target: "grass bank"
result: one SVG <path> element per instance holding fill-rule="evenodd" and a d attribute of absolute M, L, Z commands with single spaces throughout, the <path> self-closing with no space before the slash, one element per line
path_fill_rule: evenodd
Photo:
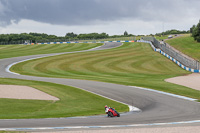
<path fill-rule="evenodd" d="M 189 35 L 186 35 L 182 36 L 172 39 L 165 41 L 175 48 L 185 54 L 197 60 L 200 60 L 200 43 L 196 42 L 193 37 L 192 37 Z"/>
<path fill-rule="evenodd" d="M 27 75 L 39 76 L 48 77 L 69 78 L 80 79 L 95 80 L 99 81 L 115 83 L 119 84 L 130 85 L 145 87 L 163 91 L 193 98 L 200 99 L 200 91 L 195 90 L 185 87 L 165 82 L 164 79 L 182 75 L 189 74 L 190 73 L 180 68 L 174 63 L 158 53 L 153 51 L 149 45 L 144 43 L 124 43 L 124 45 L 118 48 L 101 51 L 68 54 L 60 56 L 49 57 L 20 63 L 12 67 L 11 70 L 15 72 Z"/>
<path fill-rule="evenodd" d="M 76 44 L 51 44 L 33 45 L 0 45 L 0 59 L 5 58 L 16 57 L 21 56 L 32 55 L 41 54 L 56 53 L 67 52 L 78 51 L 90 49 L 101 45 L 103 45 L 99 43 L 95 44 L 82 43 L 84 44 L 74 43 Z"/>
<path fill-rule="evenodd" d="M 128 106 L 116 102 L 108 99 L 106 99 L 83 90 L 68 86 L 57 84 L 45 82 L 33 81 L 26 80 L 12 79 L 0 78 L 0 84 L 17 85 L 23 85 L 30 86 L 54 96 L 58 97 L 61 100 L 54 102 L 56 101 L 34 100 L 26 100 L 12 99 L 0 98 L 0 119 L 8 119 L 31 118 L 52 118 L 63 117 L 84 116 L 102 114 L 104 114 L 104 106 L 107 105 L 115 107 L 115 108 L 121 112 L 128 111 Z"/>

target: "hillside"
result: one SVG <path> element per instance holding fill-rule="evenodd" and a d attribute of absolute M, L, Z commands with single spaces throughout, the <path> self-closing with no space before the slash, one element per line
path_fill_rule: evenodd
<path fill-rule="evenodd" d="M 182 36 L 172 39 L 165 41 L 169 44 L 178 50 L 187 55 L 197 60 L 200 60 L 200 43 L 196 42 L 189 34 Z"/>

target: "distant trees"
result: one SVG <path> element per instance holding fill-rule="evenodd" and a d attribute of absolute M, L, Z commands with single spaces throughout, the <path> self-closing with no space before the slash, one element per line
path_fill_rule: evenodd
<path fill-rule="evenodd" d="M 96 33 L 91 33 L 87 34 L 80 34 L 76 37 L 81 40 L 81 39 L 85 40 L 86 39 L 104 39 L 109 37 L 109 35 L 105 33 L 100 33 L 102 34 Z"/>
<path fill-rule="evenodd" d="M 78 35 L 73 33 L 73 32 L 69 33 L 66 33 L 65 37 L 70 38 L 74 38 L 78 36 Z"/>
<path fill-rule="evenodd" d="M 116 35 L 110 36 L 107 34 L 103 32 L 104 33 L 96 33 L 80 34 L 76 34 L 72 32 L 66 33 L 66 35 L 61 37 L 59 36 L 54 35 L 50 35 L 43 33 L 30 33 L 12 34 L 0 34 L 0 44 L 21 44 L 27 41 L 34 43 L 51 42 L 55 42 L 63 41 L 61 42 L 68 41 L 85 40 L 102 39 L 110 38 L 127 37 L 133 36 L 132 34 L 128 34 L 128 33 L 126 30 L 123 35 Z"/>
<path fill-rule="evenodd" d="M 158 36 L 165 35 L 178 34 L 185 34 L 191 32 L 189 31 L 184 31 L 186 30 L 180 31 L 181 30 L 171 29 L 173 30 L 168 30 L 164 32 L 160 33 L 157 33 L 154 35 Z"/>
<path fill-rule="evenodd" d="M 22 34 L 0 34 L 0 40 L 1 44 L 5 43 L 6 44 L 16 44 L 23 43 L 28 40 L 31 42 L 35 43 L 38 42 L 46 42 L 56 40 L 56 39 L 59 40 L 65 39 L 65 37 L 59 37 L 54 35 L 50 35 L 43 33 L 28 33 L 30 34 L 24 33 L 20 33 Z"/>
<path fill-rule="evenodd" d="M 198 42 L 200 42 L 200 19 L 199 22 L 197 25 L 192 25 L 194 26 L 190 28 L 190 32 L 192 33 L 192 36 L 194 39 L 195 40 Z"/>

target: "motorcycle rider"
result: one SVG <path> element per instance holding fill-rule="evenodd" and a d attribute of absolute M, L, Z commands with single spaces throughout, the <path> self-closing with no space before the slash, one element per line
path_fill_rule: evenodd
<path fill-rule="evenodd" d="M 106 114 L 108 114 L 108 110 L 111 108 L 106 105 L 105 106 L 105 110 Z"/>

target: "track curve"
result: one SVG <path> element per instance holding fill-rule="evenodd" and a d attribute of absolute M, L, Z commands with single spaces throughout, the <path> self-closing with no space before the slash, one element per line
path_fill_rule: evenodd
<path fill-rule="evenodd" d="M 5 59 L 0 59 L 0 77 L 33 80 L 50 82 L 55 83 L 72 86 L 79 88 L 99 94 L 116 100 L 130 105 L 132 104 L 142 110 L 142 112 L 122 116 L 118 118 L 109 119 L 105 117 L 76 118 L 61 118 L 39 119 L 30 119 L 8 120 L 0 120 L 0 128 L 25 128 L 48 127 L 58 127 L 87 126 L 95 126 L 118 125 L 146 124 L 159 123 L 165 123 L 172 122 L 187 121 L 200 120 L 200 104 L 196 102 L 187 100 L 158 93 L 151 91 L 140 89 L 133 87 L 122 85 L 93 81 L 82 80 L 72 79 L 65 79 L 53 78 L 39 77 L 20 75 L 13 74 L 6 71 L 6 68 L 12 63 L 33 58 L 37 58 L 69 53 L 75 53 L 73 52 L 64 52 L 66 53 L 51 54 L 37 55 L 18 57 L 11 58 Z M 84 51 L 101 50 L 121 46 L 121 43 L 108 43 L 104 45 L 95 49 L 86 50 Z M 80 52 L 85 52 L 83 51 L 77 51 Z"/>

